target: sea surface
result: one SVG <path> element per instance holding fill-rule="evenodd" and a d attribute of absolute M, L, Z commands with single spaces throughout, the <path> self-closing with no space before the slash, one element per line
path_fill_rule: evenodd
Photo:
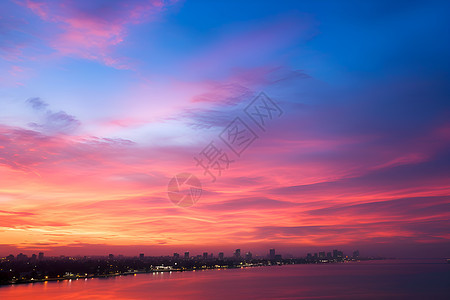
<path fill-rule="evenodd" d="M 444 260 L 383 260 L 375 261 L 329 264 L 292 265 L 246 268 L 164 273 L 152 273 L 112 277 L 103 279 L 97 278 L 66 281 L 0 286 L 0 299 L 30 299 L 34 300 L 43 299 L 432 299 L 450 299 L 450 265 Z"/>

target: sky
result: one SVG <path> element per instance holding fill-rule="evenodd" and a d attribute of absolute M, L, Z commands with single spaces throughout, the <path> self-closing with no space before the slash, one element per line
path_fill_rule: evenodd
<path fill-rule="evenodd" d="M 43 252 L 47 255 L 104 255 L 110 253 L 129 255 L 165 255 L 173 252 L 199 254 L 204 251 L 229 255 L 237 248 L 263 256 L 272 248 L 283 254 L 304 255 L 308 252 L 360 249 L 361 255 L 408 257 L 444 257 L 450 254 L 450 77 L 448 1 L 210 1 L 5 0 L 0 2 L 0 255 Z M 202 192 L 192 206 L 171 202 L 171 195 L 188 195 L 192 185 Z M 180 193 L 168 192 L 173 178 L 180 179 Z M 196 180 L 183 184 L 183 173 Z"/>

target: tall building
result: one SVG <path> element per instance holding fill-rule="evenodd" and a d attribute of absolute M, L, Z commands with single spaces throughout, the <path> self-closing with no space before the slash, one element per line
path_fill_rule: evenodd
<path fill-rule="evenodd" d="M 224 253 L 223 252 L 219 252 L 218 256 L 219 260 L 223 260 L 224 258 Z"/>
<path fill-rule="evenodd" d="M 179 259 L 179 254 L 178 253 L 174 253 L 173 256 L 174 259 Z"/>
<path fill-rule="evenodd" d="M 38 257 L 39 260 L 43 260 L 44 258 L 44 253 L 43 252 L 39 252 Z"/>
<path fill-rule="evenodd" d="M 307 253 L 307 259 L 312 259 L 312 254 L 311 253 Z"/>
<path fill-rule="evenodd" d="M 269 252 L 269 258 L 271 259 L 275 259 L 275 254 L 276 256 L 275 251 L 275 249 L 270 249 Z"/>
<path fill-rule="evenodd" d="M 203 259 L 207 260 L 206 259 L 208 258 L 208 254 L 209 253 L 205 252 L 203 254 Z"/>
<path fill-rule="evenodd" d="M 139 255 L 139 259 L 142 260 L 144 259 L 144 253 L 140 253 Z"/>
<path fill-rule="evenodd" d="M 241 250 L 240 249 L 236 249 L 234 253 L 234 257 L 237 259 L 240 259 L 241 257 Z"/>
<path fill-rule="evenodd" d="M 325 258 L 325 252 L 319 252 L 319 258 Z"/>
<path fill-rule="evenodd" d="M 330 258 L 328 259 L 332 258 L 332 253 L 331 252 L 327 252 L 327 258 Z"/>
<path fill-rule="evenodd" d="M 210 259 L 213 259 L 214 257 L 213 253 L 210 253 L 209 256 Z"/>
<path fill-rule="evenodd" d="M 184 258 L 187 259 L 189 259 L 189 252 L 185 252 L 184 254 Z"/>
<path fill-rule="evenodd" d="M 252 260 L 252 254 L 249 250 L 249 252 L 247 252 L 245 256 L 246 260 Z"/>
<path fill-rule="evenodd" d="M 114 259 L 114 255 L 113 254 L 109 254 L 109 259 L 112 259 L 110 260 Z"/>
<path fill-rule="evenodd" d="M 353 252 L 353 258 L 358 258 L 360 255 L 359 250 L 357 250 Z"/>
<path fill-rule="evenodd" d="M 27 255 L 22 254 L 24 253 L 19 253 L 17 256 L 17 260 L 26 260 L 28 258 Z"/>
<path fill-rule="evenodd" d="M 333 258 L 337 258 L 338 256 L 338 252 L 340 252 L 336 249 L 334 249 L 333 252 Z"/>

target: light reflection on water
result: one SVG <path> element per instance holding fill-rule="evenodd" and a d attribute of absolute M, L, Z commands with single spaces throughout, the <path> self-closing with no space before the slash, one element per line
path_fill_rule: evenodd
<path fill-rule="evenodd" d="M 294 265 L 223 270 L 208 270 L 200 272 L 156 272 L 131 276 L 121 276 L 99 279 L 50 282 L 5 286 L 0 288 L 0 299 L 112 299 L 147 299 L 151 298 L 172 299 L 334 299 L 450 299 L 450 265 L 441 260 L 412 261 L 402 260 L 389 260 L 340 264 L 304 265 Z"/>

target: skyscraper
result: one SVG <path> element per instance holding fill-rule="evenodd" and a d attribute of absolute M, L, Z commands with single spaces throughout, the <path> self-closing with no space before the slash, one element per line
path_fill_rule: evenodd
<path fill-rule="evenodd" d="M 218 256 L 219 260 L 223 260 L 224 258 L 224 253 L 223 252 L 219 252 Z"/>
<path fill-rule="evenodd" d="M 174 259 L 179 259 L 179 254 L 178 253 L 174 253 L 173 256 Z"/>
<path fill-rule="evenodd" d="M 336 249 L 334 249 L 333 252 L 333 258 L 337 258 L 338 256 L 338 252 L 340 252 Z"/>
<path fill-rule="evenodd" d="M 252 254 L 249 250 L 249 252 L 247 252 L 245 256 L 246 260 L 251 260 L 252 258 Z"/>
<path fill-rule="evenodd" d="M 43 260 L 44 258 L 44 253 L 43 252 L 39 252 L 38 257 L 39 260 Z"/>
<path fill-rule="evenodd" d="M 184 253 L 184 257 L 185 259 L 189 259 L 189 252 L 188 251 Z"/>
<path fill-rule="evenodd" d="M 240 259 L 241 257 L 241 250 L 240 249 L 236 249 L 234 253 L 234 257 L 237 259 Z"/>
<path fill-rule="evenodd" d="M 275 259 L 275 254 L 276 256 L 275 251 L 275 249 L 270 249 L 269 252 L 269 258 L 271 259 Z"/>
<path fill-rule="evenodd" d="M 206 259 L 208 258 L 208 254 L 209 253 L 205 252 L 203 254 L 203 259 L 207 260 Z"/>
<path fill-rule="evenodd" d="M 139 257 L 141 260 L 144 259 L 144 253 L 140 253 Z"/>

